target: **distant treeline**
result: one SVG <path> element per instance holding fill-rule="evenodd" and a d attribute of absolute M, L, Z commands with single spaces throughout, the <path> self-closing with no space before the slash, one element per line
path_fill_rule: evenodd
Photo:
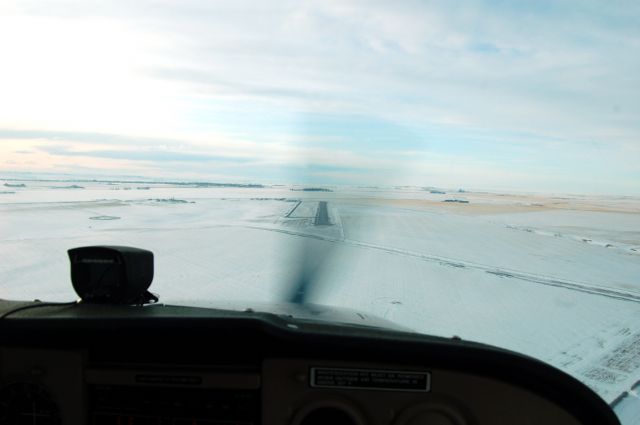
<path fill-rule="evenodd" d="M 264 188 L 265 186 L 261 184 L 251 184 L 229 183 L 220 183 L 198 182 L 192 183 L 170 182 L 166 182 L 165 184 L 183 185 L 187 186 L 204 187 L 220 187 L 243 188 Z"/>
<path fill-rule="evenodd" d="M 326 188 L 322 188 L 311 187 L 307 188 L 293 188 L 289 189 L 292 191 L 296 191 L 315 192 L 333 192 L 333 190 Z"/>
<path fill-rule="evenodd" d="M 264 188 L 265 186 L 261 184 L 249 183 L 250 184 L 234 183 L 197 182 L 156 181 L 142 180 L 118 180 L 96 179 L 39 179 L 35 178 L 13 179 L 7 178 L 3 180 L 12 181 L 48 182 L 76 182 L 89 183 L 130 184 L 166 184 L 179 186 L 202 187 L 220 187 L 243 188 Z M 26 187 L 26 185 L 22 183 L 18 184 L 5 183 L 4 186 L 9 187 Z"/>

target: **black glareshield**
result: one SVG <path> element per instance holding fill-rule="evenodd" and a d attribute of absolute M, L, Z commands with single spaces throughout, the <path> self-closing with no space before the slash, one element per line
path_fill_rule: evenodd
<path fill-rule="evenodd" d="M 117 246 L 90 246 L 76 248 L 68 250 L 71 268 L 71 278 L 74 289 L 81 299 L 86 302 L 112 304 L 136 304 L 143 303 L 154 274 L 154 257 L 151 251 L 131 247 Z"/>

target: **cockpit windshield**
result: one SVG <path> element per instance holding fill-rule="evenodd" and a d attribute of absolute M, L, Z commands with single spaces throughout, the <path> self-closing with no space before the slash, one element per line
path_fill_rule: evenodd
<path fill-rule="evenodd" d="M 635 2 L 550 1 L 534 2 L 218 1 L 4 2 L 0 6 L 0 299 L 68 301 L 77 297 L 69 282 L 68 249 L 88 245 L 123 245 L 150 249 L 155 255 L 154 291 L 164 303 L 199 306 L 218 302 L 315 304 L 348 308 L 386 320 L 416 332 L 479 341 L 530 355 L 570 373 L 610 402 L 637 389 L 640 371 L 640 7 Z"/>

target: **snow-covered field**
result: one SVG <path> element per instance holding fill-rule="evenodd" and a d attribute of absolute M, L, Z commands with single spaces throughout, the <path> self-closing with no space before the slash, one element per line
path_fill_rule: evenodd
<path fill-rule="evenodd" d="M 283 301 L 299 271 L 302 252 L 323 252 L 309 302 L 343 306 L 374 314 L 420 332 L 479 341 L 526 353 L 559 367 L 594 388 L 608 403 L 630 390 L 616 408 L 623 417 L 638 400 L 631 389 L 640 381 L 640 198 L 478 193 L 435 193 L 417 188 L 334 188 L 333 192 L 292 191 L 289 187 L 209 187 L 148 183 L 1 181 L 0 192 L 0 298 L 67 301 L 76 297 L 70 284 L 67 248 L 99 244 L 133 245 L 154 251 L 156 275 L 151 289 L 166 303 L 199 300 Z M 317 224 L 318 202 L 326 201 L 330 225 Z"/>

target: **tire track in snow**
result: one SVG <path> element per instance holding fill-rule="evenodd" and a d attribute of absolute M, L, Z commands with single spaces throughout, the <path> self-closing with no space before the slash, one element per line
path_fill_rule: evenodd
<path fill-rule="evenodd" d="M 415 258 L 425 261 L 437 263 L 443 266 L 459 268 L 467 268 L 481 271 L 504 278 L 511 278 L 532 283 L 564 288 L 590 294 L 603 296 L 611 298 L 640 303 L 640 293 L 629 292 L 588 283 L 561 279 L 510 269 L 429 254 L 420 253 L 412 251 L 348 239 L 344 239 L 283 229 L 254 226 L 241 226 L 248 228 L 276 232 L 334 243 L 340 243 L 361 248 L 378 250 L 392 254 Z"/>

